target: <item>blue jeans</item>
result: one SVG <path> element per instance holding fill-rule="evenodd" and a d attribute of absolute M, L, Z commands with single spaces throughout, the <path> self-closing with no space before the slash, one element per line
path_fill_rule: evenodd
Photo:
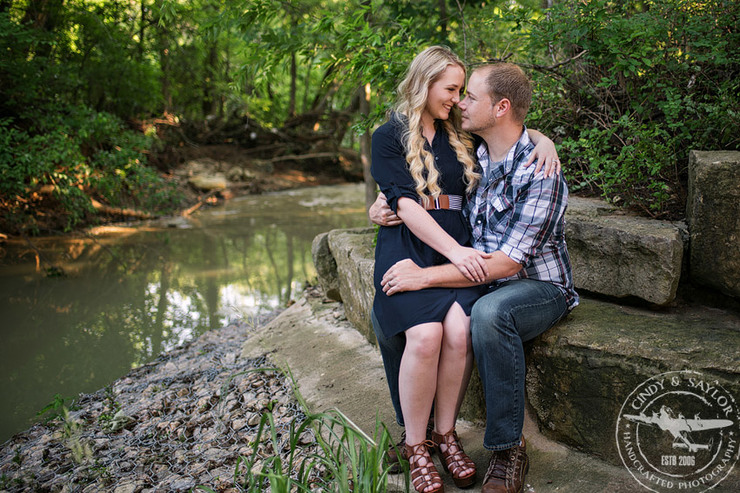
<path fill-rule="evenodd" d="M 526 368 L 524 360 L 523 343 L 536 337 L 557 323 L 568 312 L 565 297 L 560 289 L 550 283 L 526 279 L 505 282 L 492 288 L 474 305 L 471 320 L 472 341 L 478 368 L 485 394 L 487 414 L 484 447 L 490 450 L 503 450 L 518 444 L 523 429 L 525 378 Z M 398 424 L 404 426 L 398 391 L 398 378 L 401 360 L 405 346 L 405 337 L 403 333 L 391 338 L 385 338 L 373 311 L 371 319 L 383 360 L 390 393 Z"/>
<path fill-rule="evenodd" d="M 471 327 L 473 348 L 485 396 L 486 406 L 486 429 L 484 437 L 484 447 L 489 450 L 505 450 L 518 444 L 522 433 L 525 403 L 525 380 L 526 368 L 522 343 L 533 339 L 557 323 L 568 312 L 565 296 L 561 290 L 551 283 L 527 279 L 520 279 L 504 282 L 492 288 L 475 303 L 471 316 Z"/>

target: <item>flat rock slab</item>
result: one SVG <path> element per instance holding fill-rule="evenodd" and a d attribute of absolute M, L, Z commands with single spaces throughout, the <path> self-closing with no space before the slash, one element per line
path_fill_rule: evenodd
<path fill-rule="evenodd" d="M 339 409 L 359 427 L 372 437 L 376 427 L 376 418 L 386 424 L 395 441 L 399 438 L 401 430 L 395 423 L 381 358 L 377 349 L 345 319 L 343 304 L 312 296 L 306 295 L 268 324 L 259 328 L 243 345 L 241 358 L 249 358 L 255 355 L 269 353 L 272 360 L 289 368 L 301 394 L 313 411 L 320 412 L 335 408 Z M 624 467 L 612 465 L 553 441 L 541 434 L 533 420 L 526 417 L 525 427 L 531 464 L 524 493 L 593 493 L 598 492 L 621 493 L 633 493 L 640 488 Z M 483 428 L 479 422 L 458 420 L 458 431 L 466 451 L 477 464 L 479 471 L 478 481 L 471 490 L 461 490 L 455 487 L 449 475 L 442 472 L 446 492 L 479 491 L 490 453 L 482 447 Z M 402 474 L 390 477 L 388 491 L 405 491 Z M 443 471 L 436 453 L 435 459 L 438 469 Z M 736 490 L 716 490 L 726 492 Z"/>
<path fill-rule="evenodd" d="M 731 296 L 740 297 L 740 151 L 691 151 L 689 157 L 689 196 L 687 202 L 687 217 L 691 232 L 690 241 L 690 268 L 692 280 L 719 290 Z"/>
<path fill-rule="evenodd" d="M 681 273 L 683 259 L 685 228 L 680 224 L 622 214 L 602 200 L 576 197 L 570 197 L 566 216 L 566 236 L 576 288 L 619 298 L 634 296 L 657 305 L 665 305 L 675 299 Z"/>
<path fill-rule="evenodd" d="M 659 312 L 583 298 L 582 303 L 568 318 L 533 342 L 528 349 L 528 366 L 527 385 L 529 401 L 547 436 L 617 464 L 621 464 L 615 440 L 615 430 L 621 407 L 630 394 L 645 380 L 665 372 L 687 370 L 695 371 L 718 383 L 740 402 L 740 316 L 731 312 L 703 307 L 683 306 Z"/>

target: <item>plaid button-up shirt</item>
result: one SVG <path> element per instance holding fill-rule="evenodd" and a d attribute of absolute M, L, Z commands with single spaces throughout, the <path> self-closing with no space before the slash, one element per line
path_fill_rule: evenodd
<path fill-rule="evenodd" d="M 482 170 L 482 178 L 475 195 L 468 198 L 465 213 L 472 227 L 472 247 L 488 252 L 500 251 L 524 267 L 515 275 L 497 282 L 513 279 L 529 278 L 553 283 L 564 292 L 569 309 L 575 308 L 580 299 L 574 290 L 569 257 L 564 236 L 564 218 L 568 197 L 568 188 L 562 175 L 548 178 L 535 177 L 533 165 L 527 168 L 523 167 L 534 147 L 524 127 L 522 135 L 502 162 L 491 162 L 486 142 L 476 140 L 478 161 Z"/>

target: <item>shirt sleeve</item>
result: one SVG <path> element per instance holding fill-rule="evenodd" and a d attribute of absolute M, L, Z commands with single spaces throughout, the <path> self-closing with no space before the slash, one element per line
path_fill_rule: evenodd
<path fill-rule="evenodd" d="M 408 169 L 403 145 L 400 139 L 399 132 L 394 132 L 392 124 L 385 124 L 375 131 L 372 137 L 372 154 L 371 173 L 381 191 L 385 194 L 388 204 L 392 210 L 396 213 L 398 199 L 402 197 L 408 197 L 418 202 L 418 195 L 415 190 L 415 183 Z"/>
<path fill-rule="evenodd" d="M 512 218 L 505 231 L 499 249 L 508 256 L 525 267 L 532 258 L 540 255 L 548 241 L 553 237 L 564 215 L 567 204 L 567 188 L 561 175 L 545 179 L 532 179 L 530 174 L 530 179 L 518 190 L 514 201 Z"/>

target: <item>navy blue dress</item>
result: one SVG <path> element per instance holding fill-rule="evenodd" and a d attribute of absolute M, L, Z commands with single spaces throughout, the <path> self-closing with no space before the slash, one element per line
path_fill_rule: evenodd
<path fill-rule="evenodd" d="M 453 303 L 458 302 L 468 316 L 482 289 L 477 286 L 466 288 L 431 288 L 388 296 L 383 292 L 380 283 L 385 272 L 399 260 L 410 258 L 421 267 L 425 267 L 449 263 L 447 259 L 415 236 L 404 224 L 390 227 L 380 226 L 375 253 L 374 285 L 376 290 L 373 309 L 385 336 L 391 337 L 419 324 L 431 322 L 442 322 Z M 415 183 L 408 169 L 401 137 L 405 124 L 395 114 L 390 120 L 375 131 L 372 137 L 372 175 L 387 199 L 389 205 L 395 213 L 399 197 L 407 197 L 417 201 L 419 197 L 415 190 Z M 440 176 L 438 182 L 443 194 L 465 196 L 465 184 L 463 180 L 463 165 L 459 162 L 442 125 L 438 124 L 431 147 Z M 461 211 L 442 209 L 428 211 L 438 224 L 461 245 L 470 246 L 470 228 Z"/>

